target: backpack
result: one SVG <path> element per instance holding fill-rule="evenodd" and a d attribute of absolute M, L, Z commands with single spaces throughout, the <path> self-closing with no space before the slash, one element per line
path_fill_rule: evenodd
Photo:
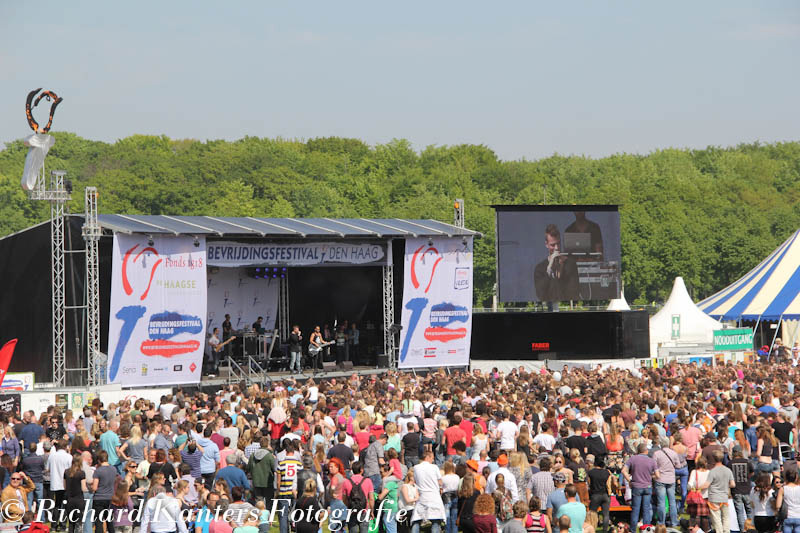
<path fill-rule="evenodd" d="M 362 488 L 362 485 L 366 479 L 362 475 L 362 479 L 357 483 L 353 483 L 351 478 L 352 489 L 346 498 L 346 502 L 348 508 L 358 510 L 366 509 L 367 505 L 366 496 Z"/>
<path fill-rule="evenodd" d="M 504 494 L 499 492 L 494 493 L 500 495 L 499 499 L 496 499 L 496 514 L 498 519 L 503 522 L 514 519 L 513 508 L 513 503 L 509 497 Z"/>

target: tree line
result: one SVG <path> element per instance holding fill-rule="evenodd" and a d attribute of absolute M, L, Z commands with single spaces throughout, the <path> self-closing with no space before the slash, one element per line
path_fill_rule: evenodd
<path fill-rule="evenodd" d="M 453 198 L 465 198 L 466 226 L 485 235 L 475 245 L 475 305 L 490 306 L 495 278 L 495 219 L 491 204 L 539 204 L 546 186 L 548 204 L 616 204 L 620 206 L 623 279 L 628 300 L 639 303 L 664 300 L 675 276 L 683 276 L 695 300 L 711 295 L 748 271 L 800 227 L 800 143 L 748 144 L 724 148 L 658 150 L 645 155 L 621 154 L 600 158 L 555 155 L 535 161 L 501 161 L 491 149 L 481 145 L 431 146 L 416 152 L 406 139 L 370 146 L 357 139 L 330 137 L 302 141 L 248 137 L 235 141 L 174 140 L 164 136 L 135 135 L 110 143 L 88 140 L 71 133 L 55 132 L 56 142 L 46 161 L 48 168 L 66 170 L 75 187 L 70 212 L 83 213 L 83 186 L 98 186 L 100 213 L 283 217 L 363 217 L 432 218 L 452 223 Z M 6 144 L 0 155 L 0 236 L 18 231 L 50 217 L 47 204 L 30 201 L 19 183 L 27 150 L 20 139 Z"/>

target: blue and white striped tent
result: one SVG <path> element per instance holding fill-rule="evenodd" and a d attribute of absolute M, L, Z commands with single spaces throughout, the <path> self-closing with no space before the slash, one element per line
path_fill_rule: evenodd
<path fill-rule="evenodd" d="M 725 321 L 737 320 L 774 322 L 784 320 L 800 320 L 800 229 L 756 267 L 730 286 L 697 304 L 700 309 L 714 318 Z"/>

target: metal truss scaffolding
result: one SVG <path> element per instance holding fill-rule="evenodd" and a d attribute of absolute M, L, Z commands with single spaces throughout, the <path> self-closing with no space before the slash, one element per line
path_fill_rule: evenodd
<path fill-rule="evenodd" d="M 396 369 L 395 336 L 393 325 L 394 325 L 394 306 L 393 267 L 392 263 L 382 267 L 383 273 L 382 293 L 383 299 L 383 326 L 384 348 L 384 355 L 388 357 L 388 369 Z M 389 241 L 388 249 L 390 254 L 392 249 L 391 241 Z"/>
<path fill-rule="evenodd" d="M 290 331 L 289 302 L 289 281 L 287 277 L 282 277 L 280 280 L 279 303 L 278 317 L 279 319 L 279 336 L 282 341 L 288 342 Z"/>
<path fill-rule="evenodd" d="M 105 377 L 102 372 L 102 366 L 100 350 L 100 314 L 99 291 L 99 242 L 101 235 L 101 228 L 98 222 L 97 188 L 88 186 L 85 190 L 85 221 L 82 232 L 86 245 L 86 291 L 87 313 L 87 344 L 88 372 L 87 381 L 89 386 L 96 386 L 104 383 Z"/>
<path fill-rule="evenodd" d="M 65 186 L 65 171 L 53 171 L 48 184 L 43 165 L 42 173 L 30 195 L 31 199 L 49 201 L 51 208 L 51 245 L 52 315 L 53 371 L 53 383 L 58 386 L 65 386 L 66 362 L 65 350 L 66 340 L 65 315 L 66 304 L 65 299 L 65 228 L 64 211 L 66 203 L 71 197 Z"/>

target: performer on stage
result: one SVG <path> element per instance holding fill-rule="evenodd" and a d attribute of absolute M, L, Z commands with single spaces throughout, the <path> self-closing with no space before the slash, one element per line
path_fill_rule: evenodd
<path fill-rule="evenodd" d="M 290 372 L 295 371 L 300 374 L 302 367 L 301 363 L 302 359 L 302 334 L 298 325 L 294 325 L 290 334 L 289 343 L 290 360 L 289 369 Z"/>
<path fill-rule="evenodd" d="M 265 336 L 266 330 L 262 325 L 263 317 L 259 316 L 256 321 L 252 324 L 252 328 L 255 333 L 259 336 L 257 342 L 257 346 L 259 346 L 260 350 L 259 356 L 267 354 L 267 340 Z"/>
<path fill-rule="evenodd" d="M 315 326 L 310 338 L 310 347 L 320 349 L 314 355 L 311 349 L 309 351 L 312 361 L 312 367 L 315 369 L 322 369 L 323 367 L 322 363 L 323 359 L 323 349 L 320 348 L 324 342 L 319 326 Z"/>
<path fill-rule="evenodd" d="M 225 320 L 222 324 L 222 342 L 227 341 L 231 337 L 232 333 L 232 326 L 229 314 L 225 314 Z M 225 357 L 230 358 L 232 354 L 232 344 L 225 346 Z"/>
<path fill-rule="evenodd" d="M 347 336 L 344 325 L 340 325 L 338 329 L 335 339 L 336 347 L 336 361 L 338 367 L 345 361 L 349 361 L 347 350 Z"/>
<path fill-rule="evenodd" d="M 210 365 L 209 373 L 214 375 L 217 373 L 219 364 L 219 353 L 216 348 L 220 345 L 219 332 L 219 328 L 215 327 L 207 343 L 207 347 L 206 351 Z"/>

